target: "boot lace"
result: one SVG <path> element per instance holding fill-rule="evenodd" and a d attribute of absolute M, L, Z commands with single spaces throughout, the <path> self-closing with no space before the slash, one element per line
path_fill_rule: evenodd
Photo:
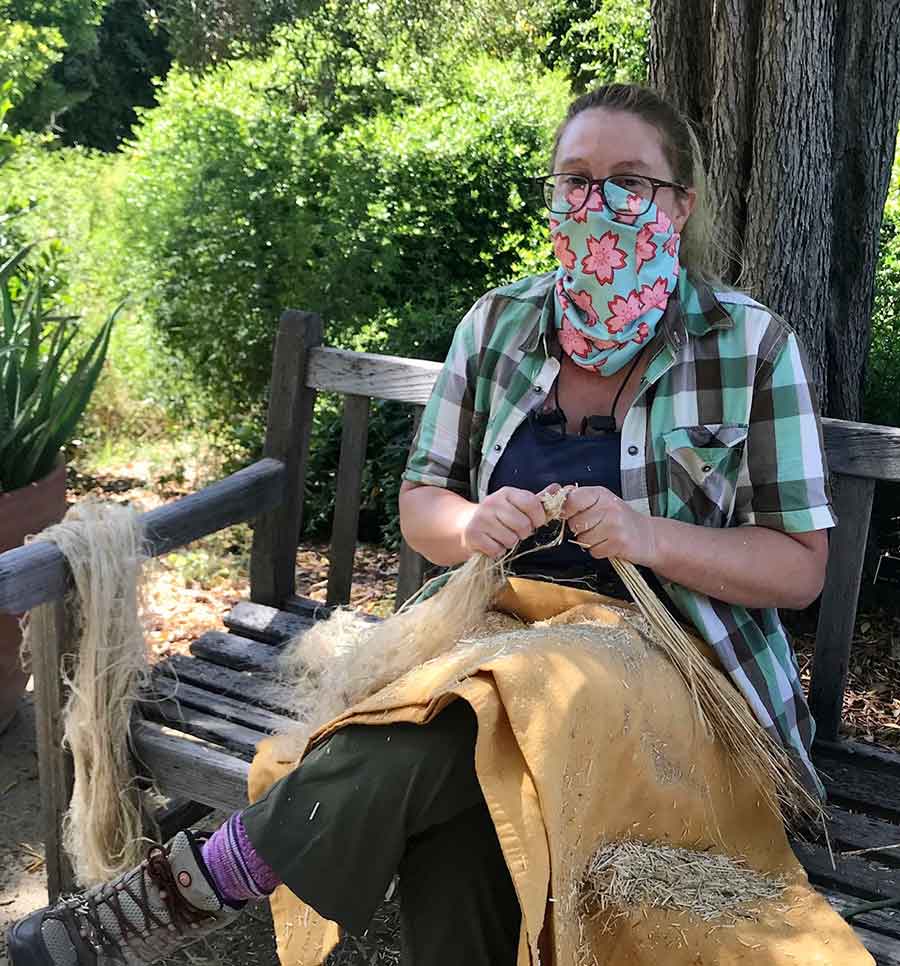
<path fill-rule="evenodd" d="M 74 897 L 65 901 L 65 905 L 74 913 L 79 922 L 79 933 L 99 952 L 118 949 L 129 942 L 130 936 L 147 940 L 154 929 L 173 930 L 181 934 L 215 917 L 192 906 L 179 891 L 170 865 L 166 849 L 157 845 L 150 848 L 137 876 L 130 875 L 102 888 L 99 892 Z M 169 922 L 162 918 L 151 908 L 148 889 L 148 878 L 154 882 L 168 914 Z M 126 893 L 139 908 L 144 920 L 144 928 L 130 920 L 122 907 L 121 899 Z M 103 904 L 114 913 L 120 934 L 117 938 L 100 916 L 99 909 Z"/>

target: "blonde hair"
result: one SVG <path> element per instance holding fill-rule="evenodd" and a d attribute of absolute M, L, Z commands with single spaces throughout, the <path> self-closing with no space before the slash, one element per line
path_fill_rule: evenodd
<path fill-rule="evenodd" d="M 691 123 L 676 108 L 653 89 L 635 84 L 610 84 L 597 87 L 581 96 L 570 104 L 566 116 L 556 131 L 551 159 L 551 166 L 555 159 L 560 139 L 569 122 L 584 110 L 598 108 L 627 112 L 640 118 L 655 127 L 661 135 L 663 149 L 675 180 L 696 193 L 695 205 L 681 233 L 680 260 L 690 275 L 715 284 L 721 284 L 720 267 L 728 248 L 720 239 L 710 201 L 701 147 Z"/>

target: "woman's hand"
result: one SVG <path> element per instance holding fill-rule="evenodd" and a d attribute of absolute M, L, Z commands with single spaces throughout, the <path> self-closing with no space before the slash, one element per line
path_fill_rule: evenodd
<path fill-rule="evenodd" d="M 621 499 L 604 487 L 579 487 L 571 490 L 563 507 L 562 514 L 576 542 L 587 550 L 595 559 L 618 558 L 636 564 L 652 567 L 656 556 L 656 543 L 653 519 L 632 509 Z"/>
<path fill-rule="evenodd" d="M 492 558 L 496 558 L 530 536 L 547 521 L 545 512 L 539 496 L 529 491 L 510 487 L 503 487 L 485 498 L 481 503 L 474 505 L 463 532 L 463 544 L 470 553 L 480 552 Z"/>

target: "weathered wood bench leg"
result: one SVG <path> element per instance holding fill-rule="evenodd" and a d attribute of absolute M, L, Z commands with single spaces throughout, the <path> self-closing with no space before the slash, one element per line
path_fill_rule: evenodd
<path fill-rule="evenodd" d="M 817 728 L 817 739 L 836 740 L 840 726 L 843 698 L 846 685 L 851 647 L 874 493 L 875 480 L 842 475 L 836 482 L 834 500 L 838 523 L 831 536 L 832 544 L 841 550 L 830 555 L 821 601 L 809 695 L 809 703 Z"/>
<path fill-rule="evenodd" d="M 42 815 L 49 900 L 52 904 L 61 893 L 74 891 L 75 883 L 72 867 L 62 847 L 62 822 L 71 797 L 74 776 L 71 756 L 63 747 L 63 726 L 62 713 L 66 698 L 66 691 L 61 675 L 62 661 L 74 652 L 74 638 L 64 602 L 58 600 L 49 606 L 53 608 L 53 634 L 32 656 L 35 697 L 35 709 Z"/>

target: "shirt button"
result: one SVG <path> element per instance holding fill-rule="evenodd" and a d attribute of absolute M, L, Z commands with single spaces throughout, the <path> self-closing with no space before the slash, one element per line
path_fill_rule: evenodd
<path fill-rule="evenodd" d="M 629 455 L 634 456 L 638 455 L 638 447 L 635 445 L 630 445 L 627 451 Z"/>
<path fill-rule="evenodd" d="M 539 394 L 543 392 L 542 386 L 538 385 L 534 385 L 533 390 L 534 392 Z"/>
<path fill-rule="evenodd" d="M 711 473 L 712 469 L 711 465 L 707 464 L 706 464 L 702 466 L 702 472 L 705 474 Z"/>
<path fill-rule="evenodd" d="M 503 447 L 500 443 L 496 443 L 498 444 L 495 444 L 494 449 L 496 452 L 501 452 Z"/>

